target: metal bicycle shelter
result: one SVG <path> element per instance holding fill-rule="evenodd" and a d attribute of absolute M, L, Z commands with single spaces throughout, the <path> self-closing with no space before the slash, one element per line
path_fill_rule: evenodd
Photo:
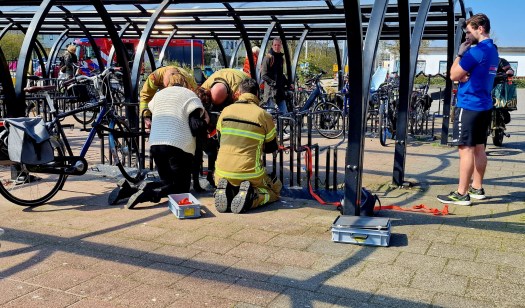
<path fill-rule="evenodd" d="M 345 43 L 344 54 L 336 47 L 336 61 L 340 69 L 348 65 L 351 90 L 349 112 L 350 116 L 345 164 L 345 184 L 343 214 L 359 216 L 363 167 L 365 121 L 373 64 L 380 40 L 400 40 L 400 68 L 399 108 L 392 180 L 393 184 L 400 186 L 404 183 L 407 146 L 407 130 L 409 98 L 412 90 L 421 40 L 442 40 L 447 42 L 447 76 L 453 61 L 453 57 L 464 37 L 462 29 L 467 13 L 472 16 L 472 10 L 464 6 L 463 0 L 375 1 L 344 0 L 296 1 L 231 1 L 219 3 L 214 1 L 128 0 L 5 0 L 0 3 L 0 82 L 3 87 L 3 99 L 7 109 L 7 116 L 16 117 L 24 115 L 25 94 L 23 90 L 27 81 L 27 74 L 33 50 L 43 68 L 43 77 L 47 77 L 60 49 L 67 38 L 86 37 L 90 42 L 101 69 L 105 69 L 101 53 L 94 40 L 98 37 L 109 37 L 114 47 L 110 53 L 109 64 L 115 55 L 117 63 L 128 63 L 128 57 L 122 38 L 140 38 L 131 66 L 123 66 L 123 84 L 126 102 L 138 105 L 140 70 L 147 52 L 153 71 L 161 62 L 170 39 L 191 39 L 214 40 L 218 43 L 225 68 L 229 65 L 221 40 L 237 40 L 244 45 L 250 64 L 252 76 L 259 76 L 255 68 L 260 66 L 263 57 L 259 57 L 257 67 L 253 61 L 250 40 L 262 40 L 262 47 L 266 46 L 272 35 L 280 37 L 283 42 L 288 78 L 295 82 L 300 51 L 306 40 L 331 40 L 337 47 L 340 41 Z M 12 29 L 26 34 L 19 55 L 15 85 L 11 80 L 6 59 L 1 47 L 1 39 Z M 444 96 L 442 134 L 441 144 L 446 144 L 449 130 L 449 116 L 453 81 L 447 78 Z M 166 39 L 165 43 L 156 60 L 146 44 L 149 38 Z M 41 34 L 56 35 L 58 38 L 48 54 L 36 37 Z M 126 114 L 133 127 L 138 127 L 138 115 L 135 107 L 126 107 Z M 290 50 L 288 41 L 297 41 L 295 50 Z M 342 70 L 338 78 L 341 86 Z"/>

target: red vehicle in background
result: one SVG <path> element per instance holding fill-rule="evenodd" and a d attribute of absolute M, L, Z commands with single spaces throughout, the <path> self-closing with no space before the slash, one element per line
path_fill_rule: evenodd
<path fill-rule="evenodd" d="M 176 62 L 181 65 L 184 64 L 191 65 L 192 58 L 191 51 L 192 44 L 193 46 L 193 66 L 202 66 L 204 63 L 204 41 L 200 40 L 193 40 L 193 44 L 190 40 L 178 40 L 172 39 L 166 49 L 164 57 L 164 62 Z M 77 46 L 77 55 L 81 64 L 80 68 L 83 74 L 88 75 L 94 70 L 99 70 L 99 65 L 92 48 L 87 38 L 81 38 L 74 41 Z M 95 42 L 100 50 L 104 66 L 107 66 L 109 54 L 112 47 L 112 43 L 110 38 L 94 38 Z M 128 59 L 132 61 L 139 41 L 138 37 L 137 39 L 122 39 L 128 54 Z M 157 60 L 160 52 L 165 42 L 165 39 L 149 39 L 147 44 L 151 48 L 155 58 Z M 149 61 L 148 55 L 145 55 L 145 62 Z M 117 61 L 114 57 L 113 61 Z"/>

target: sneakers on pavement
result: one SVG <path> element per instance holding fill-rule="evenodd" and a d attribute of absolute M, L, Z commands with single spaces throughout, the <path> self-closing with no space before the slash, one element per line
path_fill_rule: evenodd
<path fill-rule="evenodd" d="M 485 192 L 483 188 L 477 189 L 476 189 L 471 186 L 470 185 L 468 192 L 470 198 L 480 200 L 486 199 L 486 197 Z"/>
<path fill-rule="evenodd" d="M 453 191 L 455 192 L 452 192 L 448 195 L 439 195 L 437 196 L 437 200 L 443 203 L 453 204 L 460 205 L 471 205 L 470 197 L 468 193 L 464 195 L 460 195 L 457 191 Z"/>
<path fill-rule="evenodd" d="M 231 203 L 231 212 L 238 214 L 247 210 L 251 208 L 254 198 L 254 194 L 253 189 L 249 181 L 244 181 L 240 183 L 239 191 L 233 199 Z"/>
<path fill-rule="evenodd" d="M 215 206 L 218 212 L 223 213 L 228 212 L 232 209 L 230 207 L 233 197 L 233 193 L 231 184 L 224 177 L 218 181 L 217 187 L 214 194 L 214 200 Z"/>

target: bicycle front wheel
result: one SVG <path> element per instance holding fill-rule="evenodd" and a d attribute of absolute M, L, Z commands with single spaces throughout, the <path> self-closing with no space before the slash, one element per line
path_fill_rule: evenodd
<path fill-rule="evenodd" d="M 8 201 L 21 206 L 36 206 L 44 204 L 57 194 L 62 187 L 67 177 L 65 174 L 52 174 L 29 171 L 27 165 L 18 163 L 8 160 L 0 160 L 0 194 L 5 197 Z M 55 157 L 64 157 L 64 152 L 60 147 L 56 147 L 54 152 Z M 47 167 L 54 166 L 58 167 L 63 166 L 63 162 L 51 162 L 44 165 Z M 7 158 L 5 149 L 0 149 L 0 157 Z M 32 170 L 38 169 L 33 167 Z"/>
<path fill-rule="evenodd" d="M 343 134 L 344 130 L 344 118 L 341 111 L 339 107 L 332 103 L 324 102 L 316 105 L 313 111 L 313 120 L 315 129 L 319 132 L 319 134 L 326 138 L 332 139 L 337 138 Z"/>
<path fill-rule="evenodd" d="M 113 155 L 114 163 L 119 169 L 123 176 L 129 181 L 133 183 L 137 183 L 142 179 L 141 160 L 138 143 L 138 135 L 132 132 L 123 119 L 114 119 L 110 121 L 109 127 L 111 130 L 109 133 L 109 144 L 112 155 Z"/>

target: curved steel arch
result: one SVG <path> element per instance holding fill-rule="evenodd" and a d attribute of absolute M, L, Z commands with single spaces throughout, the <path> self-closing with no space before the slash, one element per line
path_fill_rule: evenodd
<path fill-rule="evenodd" d="M 143 31 L 138 44 L 133 62 L 131 73 L 131 90 L 133 95 L 131 97 L 131 101 L 134 105 L 138 103 L 138 96 L 139 88 L 138 90 L 140 75 L 140 71 L 146 46 L 146 43 L 157 21 L 166 8 L 171 4 L 171 0 L 164 0 L 157 8 L 148 21 Z M 129 112 L 133 114 L 129 114 L 128 117 L 131 126 L 138 127 L 138 119 L 137 110 L 135 109 Z"/>
<path fill-rule="evenodd" d="M 88 29 L 81 20 L 64 7 L 61 5 L 58 6 L 58 8 L 63 11 L 66 15 L 66 17 L 73 19 L 77 24 L 84 34 L 88 40 L 92 48 L 98 63 L 99 69 L 102 72 L 105 68 L 100 49 L 96 43 L 93 37 Z"/>
<path fill-rule="evenodd" d="M 115 48 L 112 44 L 112 46 L 109 53 L 107 62 L 110 67 L 113 65 L 113 60 L 115 52 Z M 122 27 L 118 34 L 119 38 L 121 38 L 127 29 L 131 26 L 131 22 L 128 22 Z"/>
<path fill-rule="evenodd" d="M 65 41 L 64 37 L 65 38 L 70 29 L 65 29 L 59 36 L 53 45 L 50 51 L 48 61 L 47 61 L 45 69 L 48 75 L 52 74 L 51 73 L 51 67 L 52 63 L 55 63 L 56 55 L 57 57 L 58 52 Z"/>
<path fill-rule="evenodd" d="M 15 23 L 11 23 L 13 22 L 9 23 L 5 28 L 4 27 L 0 33 L 0 41 L 10 29 L 15 26 Z"/>
<path fill-rule="evenodd" d="M 417 59 L 425 25 L 431 4 L 431 0 L 422 0 L 418 12 L 413 30 L 411 35 L 410 46 L 410 67 L 408 73 L 408 86 L 406 86 L 410 94 L 413 87 Z M 398 117 L 396 127 L 396 148 L 394 160 L 393 183 L 398 186 L 402 186 L 404 182 L 406 156 L 406 152 L 408 112 Z M 404 100 L 399 100 L 399 109 L 408 111 L 408 107 L 409 101 L 408 97 Z"/>
<path fill-rule="evenodd" d="M 236 63 L 234 63 L 241 45 L 242 39 L 239 39 L 236 44 L 236 46 L 231 56 L 230 63 L 229 67 L 234 67 Z"/>
<path fill-rule="evenodd" d="M 92 0 L 92 4 L 95 8 L 100 16 L 104 25 L 109 33 L 113 45 L 115 49 L 117 60 L 121 63 L 128 63 L 128 59 L 125 48 L 109 15 L 101 0 Z M 128 103 L 137 95 L 132 95 L 131 88 L 130 71 L 128 65 L 123 65 L 122 70 L 122 81 L 124 89 L 125 102 Z M 131 129 L 136 129 L 137 126 L 132 124 L 138 122 L 136 115 L 137 112 L 135 107 L 128 105 L 126 108 L 126 115 L 130 123 Z M 135 118 L 132 118 L 134 114 Z"/>
<path fill-rule="evenodd" d="M 308 34 L 309 30 L 308 28 L 303 31 L 303 32 L 299 40 L 295 50 L 292 65 L 292 75 L 291 84 L 295 84 L 297 77 L 297 69 L 300 53 L 305 40 Z"/>
<path fill-rule="evenodd" d="M 223 6 L 225 6 L 234 20 L 237 29 L 240 31 L 242 40 L 244 41 L 246 51 L 249 63 L 250 63 L 250 75 L 259 82 L 258 73 L 258 66 L 256 68 L 256 63 L 253 62 L 253 54 L 251 48 L 251 43 L 245 27 L 242 21 L 238 15 L 229 3 L 223 3 Z M 260 64 L 259 59 L 261 59 L 260 53 L 259 55 L 257 65 L 261 65 Z"/>
<path fill-rule="evenodd" d="M 175 34 L 176 34 L 178 30 L 176 27 L 169 35 L 166 39 L 165 43 L 164 43 L 162 48 L 159 54 L 159 58 L 158 58 L 156 66 L 161 68 L 166 49 L 169 45 L 170 42 Z"/>
<path fill-rule="evenodd" d="M 228 68 L 228 65 L 226 53 L 224 47 L 221 42 L 220 38 L 216 35 L 216 33 L 212 31 L 211 33 L 213 37 L 214 37 L 217 44 L 220 50 L 224 65 L 225 68 Z"/>
<path fill-rule="evenodd" d="M 145 46 L 148 57 L 150 61 L 152 71 L 156 70 L 156 62 L 152 51 L 151 50 L 150 46 L 146 44 Z M 142 34 L 142 33 L 139 27 L 133 22 L 127 18 L 127 19 L 131 24 L 131 25 L 140 37 Z"/>
<path fill-rule="evenodd" d="M 51 8 L 55 0 L 43 0 L 37 12 L 32 19 L 27 31 L 21 47 L 21 51 L 17 67 L 16 73 L 15 96 L 15 100 L 6 102 L 6 106 L 8 109 L 8 113 L 15 117 L 24 116 L 25 112 L 25 94 L 24 90 L 27 80 L 26 72 L 27 72 L 30 60 L 30 54 L 32 50 L 31 46 L 32 46 L 40 29 L 45 17 Z M 45 64 L 41 63 L 42 67 Z"/>
<path fill-rule="evenodd" d="M 268 28 L 261 42 L 261 50 L 258 58 L 256 70 L 256 74 L 257 78 L 256 79 L 259 83 L 261 82 L 260 69 L 264 56 L 265 58 L 266 52 L 266 48 L 270 37 L 272 32 L 276 25 L 276 21 L 273 21 Z M 261 52 L 263 56 L 259 56 L 261 55 Z"/>

